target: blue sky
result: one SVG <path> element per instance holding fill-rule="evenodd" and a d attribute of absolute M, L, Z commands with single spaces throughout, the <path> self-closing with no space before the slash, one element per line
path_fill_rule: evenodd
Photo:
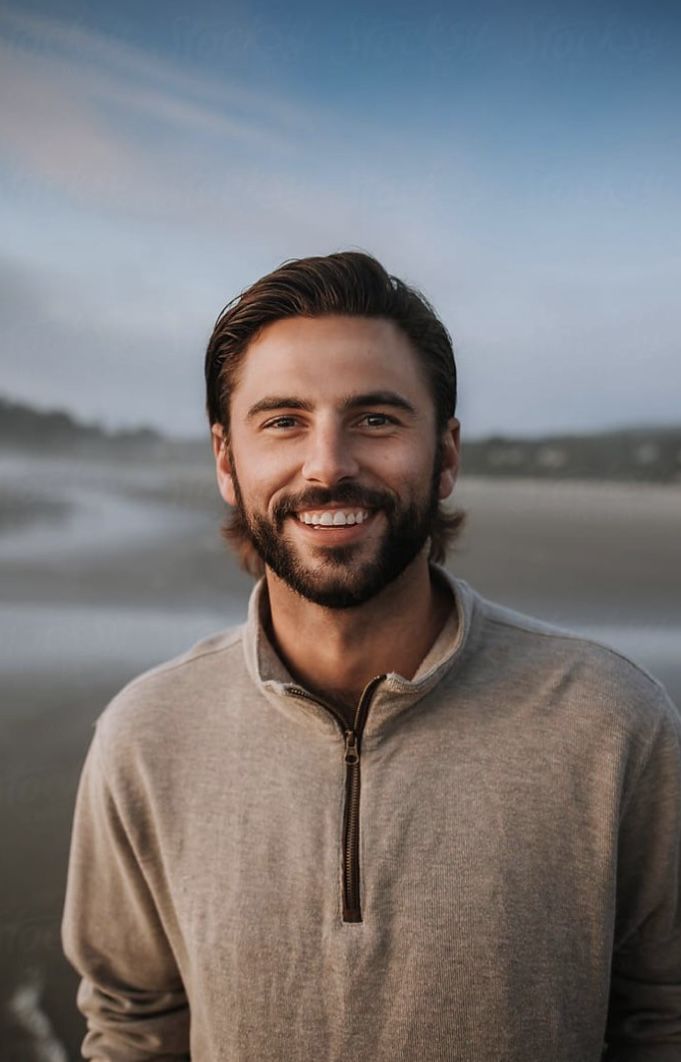
<path fill-rule="evenodd" d="M 425 290 L 453 334 L 459 362 L 463 430 L 469 434 L 588 430 L 628 424 L 678 423 L 681 419 L 681 12 L 677 3 L 410 4 L 214 3 L 24 3 L 0 12 L 1 163 L 2 207 L 3 393 L 116 426 L 145 423 L 188 436 L 203 432 L 202 356 L 214 317 L 234 293 L 287 258 L 359 246 L 377 255 L 390 270 Z"/>

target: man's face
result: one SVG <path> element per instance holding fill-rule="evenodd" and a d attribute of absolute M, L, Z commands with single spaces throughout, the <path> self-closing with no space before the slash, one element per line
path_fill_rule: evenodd
<path fill-rule="evenodd" d="M 438 500 L 450 494 L 456 472 L 458 427 L 454 420 L 441 440 L 436 438 L 434 405 L 418 359 L 408 340 L 394 323 L 383 319 L 331 316 L 287 319 L 267 326 L 248 347 L 231 400 L 229 448 L 216 449 L 220 490 L 226 501 L 239 507 L 252 541 L 269 570 L 306 599 L 327 607 L 343 608 L 363 603 L 389 584 L 423 553 Z"/>

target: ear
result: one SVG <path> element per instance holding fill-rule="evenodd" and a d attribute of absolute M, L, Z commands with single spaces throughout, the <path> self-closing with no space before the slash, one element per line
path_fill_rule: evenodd
<path fill-rule="evenodd" d="M 460 451 L 460 422 L 455 418 L 451 418 L 443 434 L 441 443 L 442 447 L 442 465 L 438 487 L 438 496 L 440 500 L 446 499 L 452 492 L 458 475 Z"/>
<path fill-rule="evenodd" d="M 215 460 L 217 481 L 220 494 L 224 501 L 232 506 L 236 505 L 236 496 L 232 474 L 228 448 L 228 438 L 221 424 L 216 423 L 211 427 L 212 441 L 212 447 Z"/>

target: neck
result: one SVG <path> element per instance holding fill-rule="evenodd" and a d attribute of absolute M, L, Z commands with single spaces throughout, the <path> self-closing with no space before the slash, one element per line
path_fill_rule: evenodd
<path fill-rule="evenodd" d="M 367 683 L 377 675 L 395 671 L 410 680 L 442 629 L 452 607 L 451 596 L 439 582 L 432 579 L 426 556 L 422 554 L 395 580 L 365 604 L 347 609 L 331 609 L 311 603 L 294 592 L 268 569 L 266 573 L 271 615 L 271 634 L 275 648 L 295 679 L 322 698 L 350 709 L 355 707 Z"/>

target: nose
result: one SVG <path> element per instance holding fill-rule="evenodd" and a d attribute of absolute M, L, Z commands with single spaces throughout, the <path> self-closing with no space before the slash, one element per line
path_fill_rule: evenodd
<path fill-rule="evenodd" d="M 351 448 L 350 443 L 341 426 L 327 423 L 319 426 L 309 433 L 304 463 L 302 469 L 302 474 L 306 480 L 328 487 L 332 486 L 344 479 L 353 478 L 358 473 L 358 464 Z"/>

